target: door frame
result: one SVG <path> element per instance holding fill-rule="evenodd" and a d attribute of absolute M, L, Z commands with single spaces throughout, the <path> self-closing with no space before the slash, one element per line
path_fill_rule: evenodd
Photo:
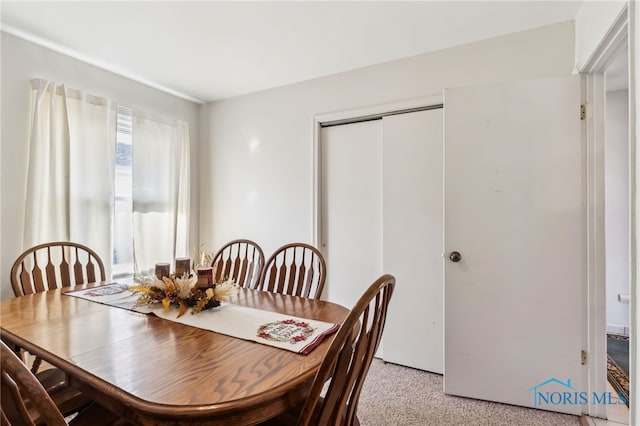
<path fill-rule="evenodd" d="M 606 288 L 605 251 L 604 151 L 605 137 L 605 101 L 604 72 L 620 49 L 629 44 L 628 6 L 626 4 L 618 17 L 580 72 L 582 76 L 583 103 L 586 107 L 586 118 L 583 124 L 584 137 L 587 149 L 587 196 L 586 215 L 588 229 L 587 254 L 587 295 L 585 309 L 587 321 L 583 337 L 588 355 L 587 360 L 587 391 L 600 393 L 606 390 L 607 377 L 606 370 Z M 606 418 L 606 406 L 589 403 L 584 414 L 594 417 Z M 629 180 L 633 179 L 635 167 L 635 158 L 630 154 L 630 169 Z M 630 246 L 631 259 L 635 258 L 636 254 L 635 246 Z M 630 221 L 630 234 L 635 235 L 634 221 Z M 633 215 L 633 194 L 630 203 Z M 635 382 L 631 384 L 631 388 L 635 389 Z M 635 397 L 630 404 L 635 405 Z M 633 375 L 629 378 L 633 382 Z"/>
<path fill-rule="evenodd" d="M 341 121 L 350 122 L 363 121 L 372 117 L 405 112 L 415 109 L 438 107 L 443 104 L 443 93 L 435 95 L 382 104 L 333 112 L 316 114 L 313 118 L 313 149 L 312 153 L 313 175 L 311 192 L 313 197 L 312 220 L 312 244 L 317 247 L 324 253 L 325 243 L 322 239 L 322 181 L 321 177 L 322 169 L 322 152 L 321 129 L 328 123 Z"/>

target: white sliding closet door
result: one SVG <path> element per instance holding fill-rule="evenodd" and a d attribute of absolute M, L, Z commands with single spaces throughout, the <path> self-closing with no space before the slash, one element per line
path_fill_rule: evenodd
<path fill-rule="evenodd" d="M 383 117 L 383 270 L 396 276 L 397 284 L 390 305 L 384 335 L 384 360 L 437 373 L 443 373 L 443 152 L 443 115 L 442 108 Z"/>
<path fill-rule="evenodd" d="M 323 128 L 321 134 L 322 176 L 322 248 L 327 264 L 327 278 L 323 298 L 347 307 L 351 308 L 372 282 L 382 274 L 382 120 L 373 121 Z"/>
<path fill-rule="evenodd" d="M 321 133 L 322 171 L 322 240 L 328 268 L 328 275 L 324 298 L 350 308 L 373 281 L 383 273 L 391 273 L 397 278 L 397 285 L 389 309 L 383 341 L 384 348 L 377 353 L 387 361 L 440 373 L 443 369 L 443 258 L 442 109 L 388 116 L 374 121 L 323 128 Z"/>

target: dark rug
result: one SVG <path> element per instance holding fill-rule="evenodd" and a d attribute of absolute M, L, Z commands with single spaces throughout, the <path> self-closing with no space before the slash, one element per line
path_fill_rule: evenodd
<path fill-rule="evenodd" d="M 628 336 L 624 336 L 612 334 L 607 334 L 607 375 L 608 379 L 615 391 L 619 393 L 624 392 L 629 396 L 629 341 Z M 629 406 L 629 398 L 626 398 L 626 405 Z"/>

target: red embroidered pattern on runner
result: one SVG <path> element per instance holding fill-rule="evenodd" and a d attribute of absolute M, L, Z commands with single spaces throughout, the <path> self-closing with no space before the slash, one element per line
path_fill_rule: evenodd
<path fill-rule="evenodd" d="M 97 297 L 117 294 L 122 293 L 128 290 L 128 285 L 113 284 L 109 284 L 111 285 L 106 285 L 97 287 L 83 294 L 93 297 Z"/>
<path fill-rule="evenodd" d="M 297 321 L 291 319 L 278 321 L 261 325 L 258 329 L 257 333 L 257 337 L 272 341 L 287 342 L 294 344 L 307 340 L 313 333 L 315 329 L 305 322 Z"/>

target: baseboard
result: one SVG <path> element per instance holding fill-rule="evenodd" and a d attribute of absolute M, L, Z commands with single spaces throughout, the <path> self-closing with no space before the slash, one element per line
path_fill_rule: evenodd
<path fill-rule="evenodd" d="M 586 415 L 582 415 L 580 418 L 580 425 L 583 426 L 596 426 L 594 419 Z"/>

